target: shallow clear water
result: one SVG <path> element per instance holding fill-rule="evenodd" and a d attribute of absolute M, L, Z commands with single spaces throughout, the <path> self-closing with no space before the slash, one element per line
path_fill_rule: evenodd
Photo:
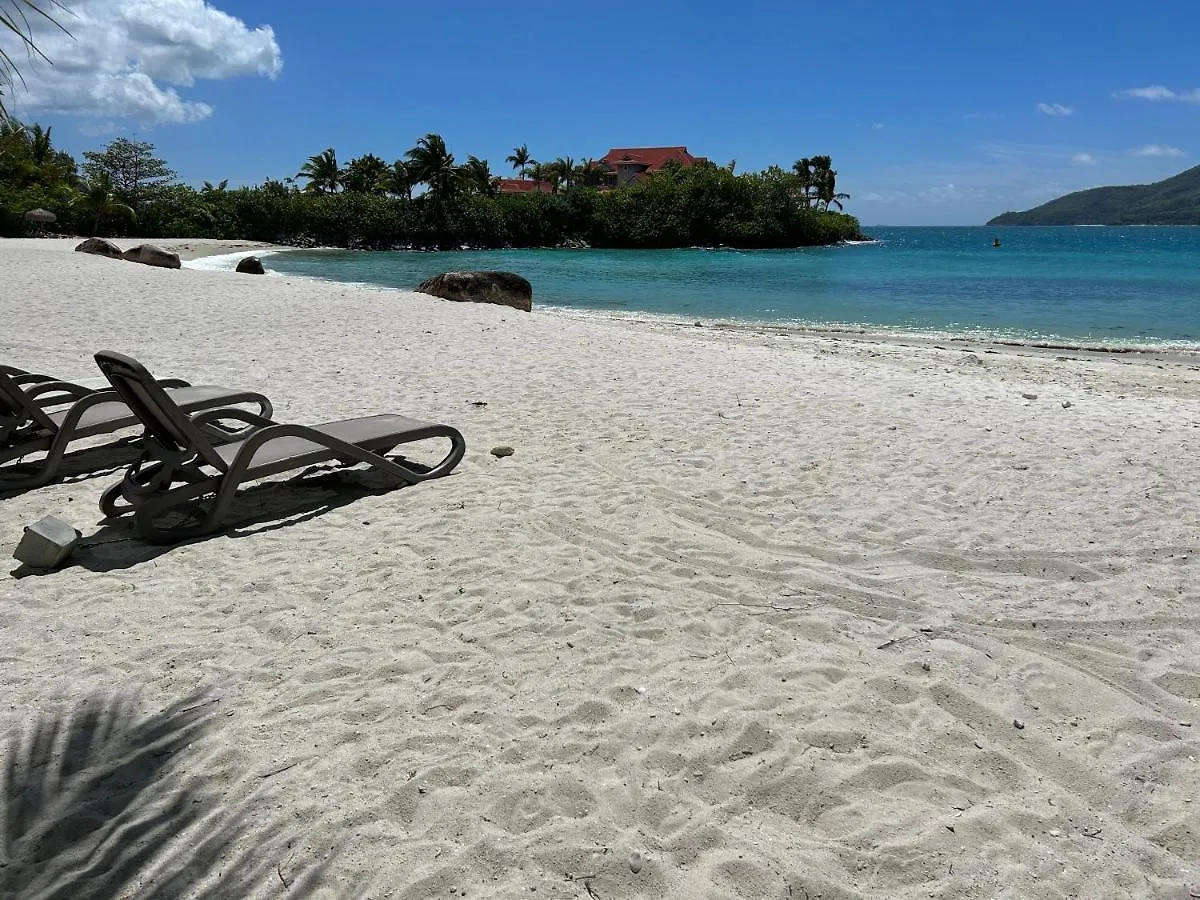
<path fill-rule="evenodd" d="M 687 320 L 758 322 L 811 327 L 856 327 L 926 333 L 962 333 L 1003 338 L 1106 345 L 1173 344 L 1200 348 L 1200 228 L 910 228 L 866 228 L 877 244 L 776 251 L 745 251 L 692 249 L 661 251 L 513 250 L 438 253 L 326 251 L 294 251 L 271 256 L 268 266 L 280 273 L 412 289 L 424 279 L 447 270 L 500 269 L 517 272 L 532 281 L 535 304 L 587 311 L 660 315 Z"/>

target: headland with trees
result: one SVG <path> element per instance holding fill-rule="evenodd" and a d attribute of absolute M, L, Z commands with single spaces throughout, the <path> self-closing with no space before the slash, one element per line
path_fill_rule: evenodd
<path fill-rule="evenodd" d="M 831 244 L 860 237 L 858 220 L 844 213 L 829 156 L 798 159 L 788 170 L 774 165 L 761 171 L 737 173 L 733 163 L 723 167 L 704 160 L 687 168 L 670 164 L 628 186 L 608 189 L 603 165 L 589 158 L 577 163 L 567 156 L 539 164 L 522 145 L 505 161 L 521 176 L 549 184 L 550 190 L 504 195 L 487 161 L 471 155 L 460 164 L 438 134 L 427 134 L 397 160 L 366 153 L 341 165 L 333 147 L 307 158 L 293 177 L 240 188 L 206 182 L 199 188 L 182 183 L 150 143 L 118 137 L 99 150 L 84 152 L 82 163 L 53 145 L 51 129 L 10 120 L 0 122 L 0 236 L 25 236 L 41 228 L 62 234 L 243 239 L 298 246 L 325 246 L 367 249 L 434 249 L 577 246 L 612 248 L 664 248 L 698 246 L 781 248 Z M 53 226 L 27 220 L 27 214 L 36 208 L 54 214 Z"/>

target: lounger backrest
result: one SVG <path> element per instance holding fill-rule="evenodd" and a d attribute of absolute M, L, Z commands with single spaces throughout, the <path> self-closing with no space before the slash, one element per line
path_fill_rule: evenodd
<path fill-rule="evenodd" d="M 57 431 L 57 426 L 42 407 L 31 400 L 14 380 L 7 366 L 0 369 L 0 415 L 10 416 L 34 421 L 40 426 L 53 432 Z"/>
<path fill-rule="evenodd" d="M 111 351 L 102 351 L 95 354 L 95 359 L 100 369 L 124 402 L 143 424 L 150 435 L 166 450 L 194 453 L 210 464 L 224 470 L 228 467 L 215 452 L 210 443 L 192 423 L 190 418 L 170 397 L 143 365 L 130 357 Z"/>

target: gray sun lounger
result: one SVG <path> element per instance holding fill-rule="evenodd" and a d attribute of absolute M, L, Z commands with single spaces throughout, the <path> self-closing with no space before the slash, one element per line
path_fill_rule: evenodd
<path fill-rule="evenodd" d="M 152 542 L 167 543 L 207 534 L 220 527 L 240 484 L 332 460 L 351 466 L 362 462 L 411 484 L 449 474 L 465 454 L 465 442 L 460 432 L 451 426 L 424 422 L 399 415 L 377 415 L 310 426 L 283 424 L 240 410 L 213 410 L 188 417 L 139 362 L 121 354 L 106 351 L 95 354 L 98 365 L 125 402 L 140 417 L 146 429 L 145 450 L 121 481 L 104 492 L 100 502 L 101 512 L 112 518 L 133 510 L 138 533 Z M 451 448 L 441 462 L 429 467 L 384 456 L 397 445 L 435 438 L 449 438 Z M 247 423 L 245 438 L 214 446 L 203 431 L 208 422 L 230 420 Z M 188 511 L 195 520 L 193 524 L 161 529 L 154 520 L 171 510 Z"/>
<path fill-rule="evenodd" d="M 0 490 L 33 488 L 48 483 L 56 474 L 69 444 L 80 439 L 109 434 L 141 425 L 141 421 L 111 388 L 99 390 L 4 366 L 0 370 Z M 263 415 L 271 415 L 272 407 L 268 399 L 260 393 L 209 385 L 191 386 L 185 381 L 170 378 L 159 385 L 182 410 L 188 413 L 240 404 L 255 404 Z M 5 464 L 42 451 L 46 453 L 44 459 L 33 461 L 33 474 L 17 474 Z M 219 427 L 210 432 L 215 435 L 223 433 Z"/>

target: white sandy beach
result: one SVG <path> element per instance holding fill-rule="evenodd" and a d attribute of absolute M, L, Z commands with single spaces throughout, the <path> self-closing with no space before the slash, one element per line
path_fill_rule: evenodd
<path fill-rule="evenodd" d="M 452 477 L 394 491 L 348 493 L 329 480 L 250 490 L 229 531 L 179 547 L 150 547 L 122 524 L 102 524 L 97 497 L 120 476 L 118 465 L 0 500 L 0 552 L 7 558 L 26 524 L 53 513 L 84 532 L 73 565 L 53 573 L 0 581 L 0 735 L 97 690 L 138 686 L 147 713 L 207 688 L 217 700 L 213 731 L 178 760 L 225 805 L 249 804 L 271 864 L 254 896 L 284 896 L 293 873 L 324 860 L 321 897 L 750 898 L 1178 898 L 1200 873 L 1200 355 L 1093 355 L 981 350 L 565 316 L 536 311 L 456 304 L 408 293 L 221 272 L 164 270 L 70 252 L 74 241 L 0 241 L 0 362 L 95 383 L 94 351 L 111 348 L 137 357 L 157 375 L 265 391 L 279 420 L 313 423 L 384 411 L 453 424 L 465 434 L 469 452 Z M 242 249 L 192 240 L 191 256 Z"/>

